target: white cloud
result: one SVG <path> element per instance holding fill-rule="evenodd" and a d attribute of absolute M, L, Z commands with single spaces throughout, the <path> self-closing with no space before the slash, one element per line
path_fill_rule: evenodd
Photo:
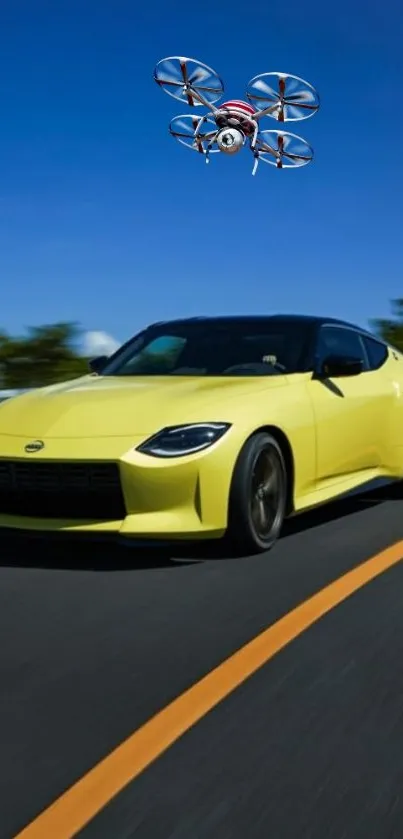
<path fill-rule="evenodd" d="M 83 341 L 83 352 L 86 357 L 94 357 L 102 355 L 110 355 L 118 349 L 121 344 L 111 336 L 104 332 L 100 331 L 90 331 L 85 333 Z"/>

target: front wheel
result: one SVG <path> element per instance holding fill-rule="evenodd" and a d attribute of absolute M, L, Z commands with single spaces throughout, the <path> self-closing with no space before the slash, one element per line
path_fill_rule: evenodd
<path fill-rule="evenodd" d="M 230 492 L 227 535 L 231 544 L 239 551 L 252 554 L 269 550 L 277 541 L 285 518 L 287 506 L 287 472 L 281 448 L 273 436 L 264 432 L 256 434 L 247 441 L 240 452 L 234 471 Z"/>

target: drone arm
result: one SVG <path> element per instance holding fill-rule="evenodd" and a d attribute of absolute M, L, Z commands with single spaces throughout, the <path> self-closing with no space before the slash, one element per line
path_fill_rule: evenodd
<path fill-rule="evenodd" d="M 255 149 L 259 131 L 259 126 L 257 120 L 255 123 L 253 135 L 250 145 L 250 146 L 253 152 Z"/>
<path fill-rule="evenodd" d="M 199 133 L 203 123 L 207 121 L 209 115 L 204 115 L 196 122 L 196 120 L 193 120 L 194 130 L 194 134 L 195 140 L 198 146 L 199 153 L 205 154 L 204 148 L 199 136 Z"/>
<path fill-rule="evenodd" d="M 198 120 L 194 119 L 193 125 L 195 126 L 194 131 L 194 136 L 197 137 L 204 122 L 208 121 L 208 115 L 202 115 Z"/>
<path fill-rule="evenodd" d="M 278 104 L 272 105 L 274 104 L 272 104 L 267 107 L 258 111 L 253 114 L 253 119 L 257 120 L 266 115 L 270 115 L 272 112 L 278 108 Z"/>
<path fill-rule="evenodd" d="M 277 159 L 279 155 L 279 151 L 271 147 L 270 145 L 263 141 L 261 141 L 260 144 L 259 151 L 264 152 L 270 154 L 276 158 Z"/>
<path fill-rule="evenodd" d="M 210 111 L 214 114 L 218 112 L 218 109 L 211 103 L 206 100 L 198 91 L 194 90 L 190 84 L 186 85 L 187 92 L 191 93 L 192 97 L 196 99 Z"/>

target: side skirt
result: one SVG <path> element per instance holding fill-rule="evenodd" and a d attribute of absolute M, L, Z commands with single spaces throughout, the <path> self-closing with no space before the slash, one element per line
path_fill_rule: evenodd
<path fill-rule="evenodd" d="M 350 499 L 362 495 L 368 495 L 391 486 L 395 486 L 401 484 L 403 489 L 403 478 L 386 478 L 382 477 L 369 480 L 348 491 L 344 491 L 338 494 L 333 495 L 329 498 L 306 506 L 300 509 L 292 511 L 287 518 L 289 519 L 303 514 L 306 512 L 337 502 Z"/>

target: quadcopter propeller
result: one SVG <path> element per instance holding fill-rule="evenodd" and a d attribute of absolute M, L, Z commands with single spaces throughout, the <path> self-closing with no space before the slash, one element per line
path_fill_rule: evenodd
<path fill-rule="evenodd" d="M 260 108 L 254 116 L 258 118 L 264 115 L 269 116 L 281 122 L 302 120 L 313 116 L 319 108 L 320 102 L 317 92 L 310 84 L 297 76 L 281 73 L 265 73 L 255 77 L 247 84 L 247 98 L 256 108 Z"/>
<path fill-rule="evenodd" d="M 312 161 L 314 154 L 313 150 L 309 144 L 302 138 L 292 133 L 273 130 L 266 130 L 259 133 L 256 146 L 256 159 L 277 167 L 278 169 L 300 167 L 306 165 Z"/>
<path fill-rule="evenodd" d="M 176 99 L 195 107 L 202 105 L 209 106 L 220 99 L 224 91 L 224 86 L 222 80 L 215 71 L 206 65 L 194 59 L 177 56 L 161 59 L 157 64 L 154 71 L 154 78 L 157 84 L 169 95 Z"/>
<path fill-rule="evenodd" d="M 180 115 L 172 119 L 169 128 L 170 134 L 182 144 L 191 149 L 206 155 L 213 153 L 219 152 L 220 148 L 211 148 L 218 131 L 215 121 L 207 117 L 199 119 L 192 115 Z M 202 130 L 204 125 L 207 130 Z M 211 125 L 212 130 L 208 130 Z"/>

